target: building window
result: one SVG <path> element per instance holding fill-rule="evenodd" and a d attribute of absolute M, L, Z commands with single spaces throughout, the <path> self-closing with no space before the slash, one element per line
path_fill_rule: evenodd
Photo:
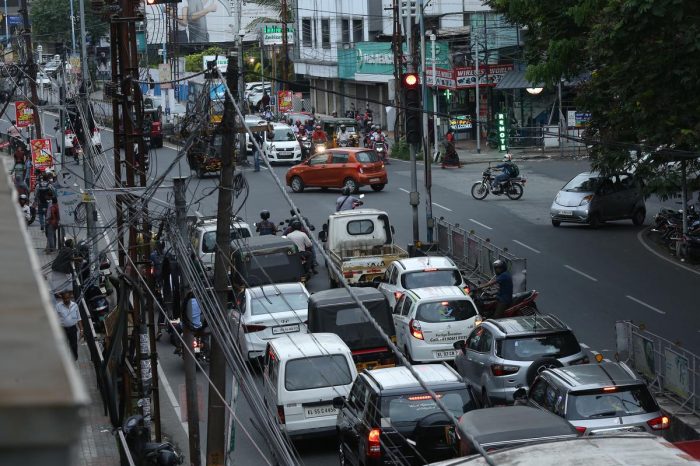
<path fill-rule="evenodd" d="M 308 47 L 312 47 L 312 22 L 311 18 L 302 18 L 302 45 Z"/>
<path fill-rule="evenodd" d="M 364 27 L 363 20 L 359 19 L 361 20 L 354 20 L 352 21 L 353 25 L 353 42 L 360 42 L 364 41 Z"/>
<path fill-rule="evenodd" d="M 470 26 L 471 24 L 471 13 L 463 13 L 463 26 Z"/>
<path fill-rule="evenodd" d="M 330 19 L 321 19 L 321 36 L 322 48 L 331 48 L 330 39 Z"/>
<path fill-rule="evenodd" d="M 348 19 L 342 19 L 341 22 L 341 41 L 344 43 L 349 43 L 350 41 L 350 20 Z"/>

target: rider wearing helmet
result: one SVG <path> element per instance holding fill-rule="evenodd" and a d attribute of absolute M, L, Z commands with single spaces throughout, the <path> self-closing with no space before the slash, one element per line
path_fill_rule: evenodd
<path fill-rule="evenodd" d="M 518 173 L 518 169 L 516 165 L 512 161 L 512 156 L 510 153 L 506 153 L 503 159 L 503 163 L 495 166 L 494 168 L 502 170 L 502 173 L 496 176 L 494 179 L 492 186 L 493 189 L 500 189 L 503 183 L 512 178 L 516 177 Z"/>
<path fill-rule="evenodd" d="M 261 221 L 255 225 L 256 229 L 260 236 L 267 235 L 275 235 L 277 231 L 277 228 L 274 222 L 269 221 L 270 213 L 267 209 L 260 212 Z"/>
<path fill-rule="evenodd" d="M 362 201 L 358 198 L 351 195 L 353 190 L 348 186 L 344 186 L 342 190 L 342 195 L 337 198 L 336 203 L 336 212 L 347 210 L 352 210 L 357 206 L 362 205 Z"/>
<path fill-rule="evenodd" d="M 29 204 L 28 196 L 25 194 L 20 194 L 19 198 L 19 202 L 20 208 L 27 224 L 32 221 L 32 217 L 31 208 Z"/>
<path fill-rule="evenodd" d="M 499 259 L 492 264 L 495 273 L 495 277 L 485 284 L 478 288 L 487 288 L 494 285 L 498 285 L 498 291 L 495 297 L 497 302 L 496 308 L 494 314 L 491 318 L 497 319 L 505 316 L 505 311 L 512 305 L 513 285 L 512 275 L 508 272 L 508 268 L 506 264 L 503 260 Z"/>
<path fill-rule="evenodd" d="M 317 143 L 326 143 L 328 139 L 326 132 L 322 130 L 321 125 L 317 124 L 312 134 L 312 142 Z"/>

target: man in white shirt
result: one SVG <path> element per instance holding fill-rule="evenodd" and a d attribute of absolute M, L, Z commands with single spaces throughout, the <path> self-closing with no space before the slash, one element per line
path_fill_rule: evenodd
<path fill-rule="evenodd" d="M 290 225 L 292 231 L 287 234 L 286 237 L 293 241 L 297 247 L 301 256 L 304 260 L 304 265 L 307 273 L 311 271 L 316 275 L 317 272 L 313 265 L 312 251 L 313 245 L 307 234 L 303 230 L 302 223 L 298 220 L 294 220 Z"/>
<path fill-rule="evenodd" d="M 71 290 L 65 290 L 60 293 L 61 300 L 56 302 L 56 311 L 58 315 L 59 321 L 65 332 L 75 361 L 78 361 L 78 331 L 82 339 L 83 331 L 78 306 L 72 299 L 73 295 Z"/>

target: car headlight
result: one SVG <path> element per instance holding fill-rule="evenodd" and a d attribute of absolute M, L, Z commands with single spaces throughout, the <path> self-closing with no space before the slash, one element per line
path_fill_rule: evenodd
<path fill-rule="evenodd" d="M 588 195 L 583 198 L 582 199 L 579 205 L 579 206 L 588 205 L 592 199 L 593 197 L 592 193 L 591 195 Z"/>
<path fill-rule="evenodd" d="M 554 202 L 557 204 L 561 204 L 559 202 L 560 197 L 560 193 L 558 193 L 555 198 Z"/>

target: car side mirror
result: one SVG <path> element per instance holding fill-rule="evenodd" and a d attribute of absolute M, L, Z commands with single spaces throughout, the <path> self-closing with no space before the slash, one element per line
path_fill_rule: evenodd
<path fill-rule="evenodd" d="M 318 237 L 320 241 L 325 242 L 327 241 L 328 237 L 327 231 L 323 230 L 318 233 Z"/>
<path fill-rule="evenodd" d="M 453 343 L 453 348 L 462 352 L 462 353 L 466 353 L 466 344 L 465 340 L 458 340 Z"/>
<path fill-rule="evenodd" d="M 341 396 L 337 396 L 339 397 L 334 397 L 332 401 L 332 406 L 336 409 L 341 409 L 343 408 L 345 404 L 345 399 Z"/>
<path fill-rule="evenodd" d="M 516 402 L 524 403 L 526 402 L 528 398 L 527 389 L 523 387 L 520 387 L 514 392 L 513 397 Z"/>

